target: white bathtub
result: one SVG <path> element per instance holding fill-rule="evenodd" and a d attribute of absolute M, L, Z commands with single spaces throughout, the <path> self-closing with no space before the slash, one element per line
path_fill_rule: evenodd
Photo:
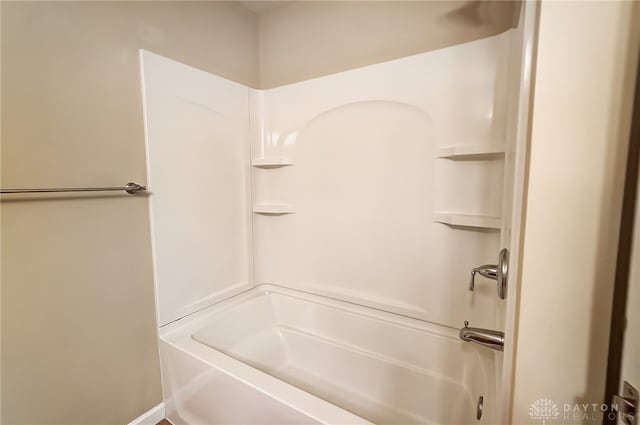
<path fill-rule="evenodd" d="M 456 330 L 364 307 L 274 286 L 263 285 L 161 328 L 160 340 L 163 374 L 163 386 L 168 418 L 175 424 L 295 424 L 310 423 L 343 424 L 375 423 L 382 424 L 456 424 L 493 423 L 495 398 L 493 374 L 493 352 L 459 341 Z M 480 421 L 475 418 L 479 396 L 484 396 L 484 412 Z"/>

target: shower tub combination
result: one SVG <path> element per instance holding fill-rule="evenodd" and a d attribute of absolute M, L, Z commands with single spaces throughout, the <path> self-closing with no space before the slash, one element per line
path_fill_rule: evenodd
<path fill-rule="evenodd" d="M 458 333 L 464 321 L 490 329 L 504 329 L 504 306 L 491 285 L 479 279 L 474 292 L 468 290 L 469 271 L 475 266 L 494 262 L 499 250 L 509 244 L 514 127 L 507 125 L 515 106 L 508 77 L 519 70 L 521 33 L 514 29 L 500 35 L 268 90 L 256 90 L 146 51 L 141 56 L 156 299 L 165 411 L 172 424 L 415 424 L 496 424 L 505 410 L 499 403 L 503 354 L 460 340 Z"/>
<path fill-rule="evenodd" d="M 301 424 L 305 423 L 350 424 L 368 423 L 395 424 L 423 423 L 432 424 L 494 423 L 491 409 L 485 406 L 484 412 L 477 412 L 479 396 L 492 394 L 493 355 L 460 342 L 456 331 L 402 316 L 276 286 L 261 286 L 164 327 L 161 334 L 161 349 L 165 395 L 169 417 L 175 424 L 249 424 Z M 482 413 L 482 421 L 475 420 Z"/>

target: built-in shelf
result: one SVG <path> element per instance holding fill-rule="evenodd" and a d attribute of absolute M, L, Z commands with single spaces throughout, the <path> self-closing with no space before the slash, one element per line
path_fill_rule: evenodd
<path fill-rule="evenodd" d="M 253 212 L 257 214 L 268 215 L 276 215 L 293 214 L 295 211 L 293 206 L 285 204 L 259 204 L 253 206 Z"/>
<path fill-rule="evenodd" d="M 501 229 L 501 219 L 498 217 L 473 214 L 468 214 L 444 212 L 434 213 L 433 220 L 436 222 L 452 226 L 491 229 Z"/>
<path fill-rule="evenodd" d="M 272 168 L 278 168 L 293 165 L 293 163 L 290 159 L 283 157 L 266 157 L 264 158 L 256 158 L 252 160 L 252 166 L 258 168 L 263 168 L 267 169 Z"/>
<path fill-rule="evenodd" d="M 462 144 L 460 145 L 456 145 L 444 147 L 438 149 L 438 158 L 466 160 L 481 159 L 493 159 L 498 157 L 504 155 L 505 151 L 504 145 L 494 144 Z"/>

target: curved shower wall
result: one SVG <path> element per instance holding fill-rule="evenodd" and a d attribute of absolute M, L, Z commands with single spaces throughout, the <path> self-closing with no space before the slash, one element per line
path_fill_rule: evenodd
<path fill-rule="evenodd" d="M 466 320 L 488 327 L 495 327 L 497 300 L 492 286 L 479 285 L 476 292 L 467 291 L 468 273 L 477 264 L 491 263 L 499 249 L 505 125 L 506 80 L 510 33 L 253 94 L 252 107 L 254 129 L 252 133 L 255 279 L 256 284 L 269 283 L 333 297 L 458 328 Z"/>

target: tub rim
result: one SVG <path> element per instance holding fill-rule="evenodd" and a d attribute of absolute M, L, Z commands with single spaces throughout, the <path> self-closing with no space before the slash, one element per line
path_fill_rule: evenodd
<path fill-rule="evenodd" d="M 461 343 L 458 335 L 459 329 L 448 326 L 394 313 L 347 301 L 272 284 L 260 284 L 248 290 L 213 304 L 195 312 L 159 327 L 159 336 L 164 339 L 170 338 L 175 333 L 191 332 L 193 334 L 204 327 L 207 321 L 229 309 L 251 299 L 268 295 L 272 293 L 326 306 L 335 309 L 362 316 L 371 319 L 409 328 L 430 334 L 436 337 L 447 339 L 454 343 Z"/>

